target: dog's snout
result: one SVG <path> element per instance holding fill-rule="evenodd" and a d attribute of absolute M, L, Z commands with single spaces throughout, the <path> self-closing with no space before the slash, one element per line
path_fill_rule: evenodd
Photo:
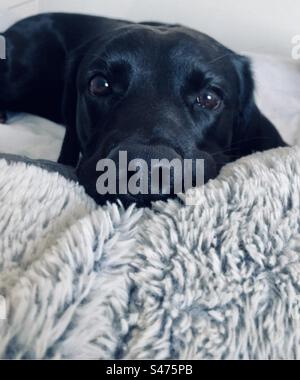
<path fill-rule="evenodd" d="M 210 155 L 204 152 L 198 152 L 197 159 L 183 157 L 172 147 L 164 145 L 149 145 L 137 143 L 130 143 L 126 142 L 113 147 L 103 160 L 98 161 L 96 166 L 94 159 L 88 160 L 83 159 L 79 168 L 78 174 L 82 183 L 86 183 L 85 187 L 88 193 L 94 197 L 100 205 L 103 200 L 109 200 L 113 202 L 120 199 L 126 208 L 130 204 L 135 203 L 139 206 L 151 206 L 152 201 L 166 200 L 186 191 L 188 188 L 202 185 L 217 174 L 215 162 Z M 91 175 L 93 170 L 95 170 L 95 175 Z M 93 181 L 89 180 L 92 176 Z"/>
<path fill-rule="evenodd" d="M 155 160 L 160 160 L 163 164 L 164 160 L 171 161 L 175 159 L 181 160 L 182 158 L 175 150 L 169 147 L 161 145 L 155 145 L 153 146 L 141 144 L 123 144 L 112 150 L 108 156 L 111 159 L 116 162 L 119 162 L 120 157 L 125 157 L 125 155 L 120 155 L 120 152 L 126 153 L 128 161 L 145 162 L 149 165 Z"/>
<path fill-rule="evenodd" d="M 108 156 L 116 165 L 119 169 L 117 173 L 117 178 L 118 186 L 121 190 L 124 189 L 124 195 L 135 197 L 135 202 L 138 204 L 148 205 L 153 201 L 174 196 L 178 188 L 182 187 L 182 179 L 181 172 L 183 160 L 181 156 L 172 148 L 167 146 L 161 145 L 129 144 L 122 144 L 111 151 Z M 175 173 L 179 173 L 178 177 Z"/>

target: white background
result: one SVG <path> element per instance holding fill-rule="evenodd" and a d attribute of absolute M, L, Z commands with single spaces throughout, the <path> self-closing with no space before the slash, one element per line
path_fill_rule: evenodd
<path fill-rule="evenodd" d="M 209 34 L 228 46 L 238 51 L 246 51 L 275 54 L 290 58 L 292 46 L 291 40 L 293 36 L 300 34 L 300 0 L 294 0 L 168 0 L 39 0 L 0 0 L 0 8 L 5 11 L 0 18 L 0 29 L 4 29 L 15 20 L 40 11 L 59 11 L 78 12 L 130 19 L 135 21 L 150 20 L 182 23 L 200 30 Z M 18 7 L 14 6 L 21 3 L 24 5 Z"/>

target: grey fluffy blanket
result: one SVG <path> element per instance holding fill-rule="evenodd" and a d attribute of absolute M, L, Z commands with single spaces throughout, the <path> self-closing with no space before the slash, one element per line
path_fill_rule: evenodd
<path fill-rule="evenodd" d="M 0 161 L 0 285 L 2 316 L 0 323 L 0 358 L 165 359 L 285 359 L 300 358 L 300 148 L 285 148 L 251 156 L 225 167 L 220 176 L 195 193 L 198 206 L 187 206 L 178 200 L 155 204 L 152 210 L 123 209 L 115 204 L 100 209 L 85 194 L 82 188 L 61 176 L 23 163 Z"/>

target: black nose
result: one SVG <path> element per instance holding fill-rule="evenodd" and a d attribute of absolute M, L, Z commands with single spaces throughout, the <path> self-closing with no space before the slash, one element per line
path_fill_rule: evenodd
<path fill-rule="evenodd" d="M 124 144 L 119 146 L 110 153 L 108 158 L 115 162 L 117 169 L 117 186 L 121 191 L 121 195 L 126 195 L 135 197 L 136 202 L 145 204 L 155 200 L 167 198 L 175 195 L 177 189 L 182 188 L 182 179 L 178 172 L 183 169 L 183 161 L 181 156 L 173 149 L 169 147 L 161 145 L 149 146 L 141 144 L 130 145 Z"/>
<path fill-rule="evenodd" d="M 162 169 L 167 168 L 168 162 L 172 162 L 174 160 L 178 160 L 178 162 L 182 162 L 182 157 L 173 149 L 162 145 L 150 146 L 139 144 L 131 145 L 123 144 L 109 153 L 108 158 L 115 162 L 120 168 L 124 167 L 124 159 L 126 158 L 128 163 L 135 164 L 140 167 L 141 173 L 140 171 L 141 176 L 148 176 L 150 173 L 151 166 L 155 165 L 155 161 L 159 161 Z M 145 171 L 147 167 L 150 170 Z"/>
<path fill-rule="evenodd" d="M 114 202 L 119 199 L 126 207 L 135 202 L 139 207 L 150 206 L 153 201 L 164 200 L 175 197 L 179 193 L 186 191 L 189 187 L 201 185 L 217 175 L 217 171 L 215 163 L 211 156 L 204 152 L 199 152 L 190 159 L 181 156 L 176 150 L 171 147 L 163 145 L 127 144 L 123 143 L 112 149 L 105 159 L 97 162 L 95 157 L 86 160 L 83 158 L 78 170 L 78 177 L 80 182 L 85 188 L 88 194 L 92 196 L 98 204 L 104 204 L 108 201 Z M 109 167 L 113 166 L 113 171 L 106 170 L 107 163 L 109 161 Z"/>

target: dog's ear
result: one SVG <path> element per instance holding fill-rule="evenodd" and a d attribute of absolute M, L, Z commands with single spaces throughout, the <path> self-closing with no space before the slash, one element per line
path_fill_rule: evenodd
<path fill-rule="evenodd" d="M 254 82 L 250 62 L 246 57 L 235 55 L 233 58 L 233 62 L 237 72 L 239 83 L 239 105 L 238 116 L 234 128 L 232 145 L 234 150 L 239 146 L 240 156 L 244 156 L 252 153 L 256 151 L 262 151 L 286 145 L 272 123 L 261 113 L 256 104 L 254 98 Z"/>
<path fill-rule="evenodd" d="M 62 148 L 59 159 L 59 163 L 76 167 L 80 157 L 80 145 L 76 130 L 77 108 L 77 78 L 78 68 L 83 55 L 80 49 L 79 49 L 70 54 L 67 60 L 64 75 L 64 89 L 62 107 L 62 111 L 65 127 L 66 125 L 66 132 Z"/>

